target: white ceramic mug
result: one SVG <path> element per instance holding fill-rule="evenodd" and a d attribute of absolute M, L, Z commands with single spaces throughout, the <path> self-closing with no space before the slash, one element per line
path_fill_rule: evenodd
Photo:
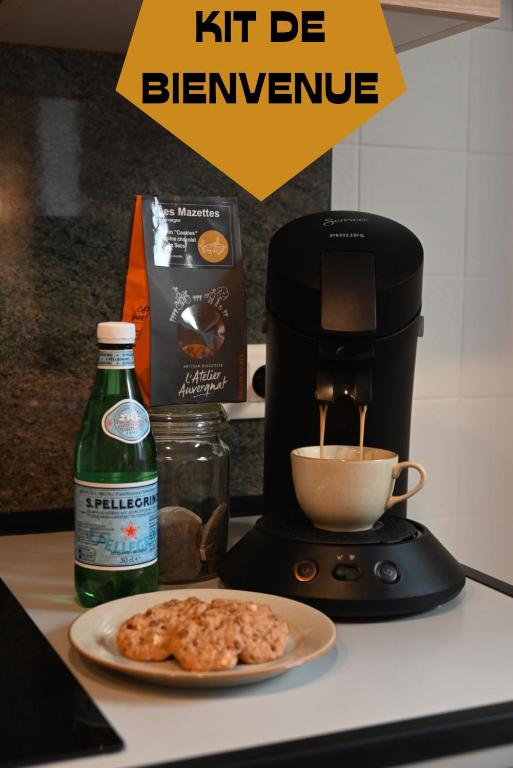
<path fill-rule="evenodd" d="M 396 504 L 413 496 L 423 487 L 426 477 L 425 469 L 419 464 L 411 461 L 398 462 L 398 455 L 390 450 L 364 447 L 362 461 L 359 446 L 324 446 L 322 460 L 319 446 L 301 447 L 291 451 L 291 458 L 293 482 L 299 506 L 316 527 L 332 531 L 361 531 L 370 529 L 379 518 Z M 416 469 L 421 477 L 418 484 L 404 495 L 392 496 L 395 481 L 406 467 Z"/>

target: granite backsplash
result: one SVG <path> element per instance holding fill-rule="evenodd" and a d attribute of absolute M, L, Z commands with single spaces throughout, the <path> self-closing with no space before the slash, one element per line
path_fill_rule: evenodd
<path fill-rule="evenodd" d="M 127 256 L 134 194 L 236 195 L 239 200 L 246 279 L 249 343 L 263 342 L 262 327 L 267 246 L 271 234 L 289 219 L 330 206 L 331 154 L 325 155 L 262 204 L 114 92 L 122 61 L 121 56 L 0 44 L 0 230 L 2 383 L 1 477 L 0 502 L 2 511 L 47 510 L 72 506 L 72 463 L 74 442 L 94 374 L 96 357 L 95 328 L 98 321 L 119 318 Z M 233 421 L 228 438 L 232 453 L 232 494 L 238 496 L 261 494 L 263 446 L 263 421 Z M 260 148 L 249 145 L 248 152 L 258 152 Z"/>

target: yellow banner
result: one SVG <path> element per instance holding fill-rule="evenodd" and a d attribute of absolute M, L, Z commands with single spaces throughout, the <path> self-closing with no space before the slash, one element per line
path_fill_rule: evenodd
<path fill-rule="evenodd" d="M 379 0 L 288 0 L 284 2 L 224 0 L 216 5 L 199 1 L 144 0 L 116 90 L 261 201 L 404 92 L 405 86 Z"/>

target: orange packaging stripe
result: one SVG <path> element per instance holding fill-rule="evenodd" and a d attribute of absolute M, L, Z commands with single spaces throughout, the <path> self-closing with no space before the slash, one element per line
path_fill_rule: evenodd
<path fill-rule="evenodd" d="M 150 400 L 150 313 L 148 283 L 146 270 L 142 216 L 142 199 L 139 194 L 136 198 L 128 268 L 126 279 L 122 320 L 135 323 L 136 329 L 136 341 L 134 349 L 136 372 L 143 398 L 148 407 Z"/>

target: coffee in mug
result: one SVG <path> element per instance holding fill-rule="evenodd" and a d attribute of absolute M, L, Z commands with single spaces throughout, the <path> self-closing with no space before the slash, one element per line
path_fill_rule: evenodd
<path fill-rule="evenodd" d="M 302 510 L 316 527 L 332 531 L 362 531 L 370 529 L 379 518 L 396 504 L 409 498 L 422 489 L 427 475 L 422 465 L 411 461 L 399 462 L 397 454 L 389 450 L 367 447 L 330 445 L 324 446 L 321 459 L 320 446 L 299 447 L 291 452 L 292 475 L 297 499 Z M 416 469 L 420 476 L 418 484 L 404 495 L 392 496 L 395 482 L 403 470 L 408 468 Z"/>

